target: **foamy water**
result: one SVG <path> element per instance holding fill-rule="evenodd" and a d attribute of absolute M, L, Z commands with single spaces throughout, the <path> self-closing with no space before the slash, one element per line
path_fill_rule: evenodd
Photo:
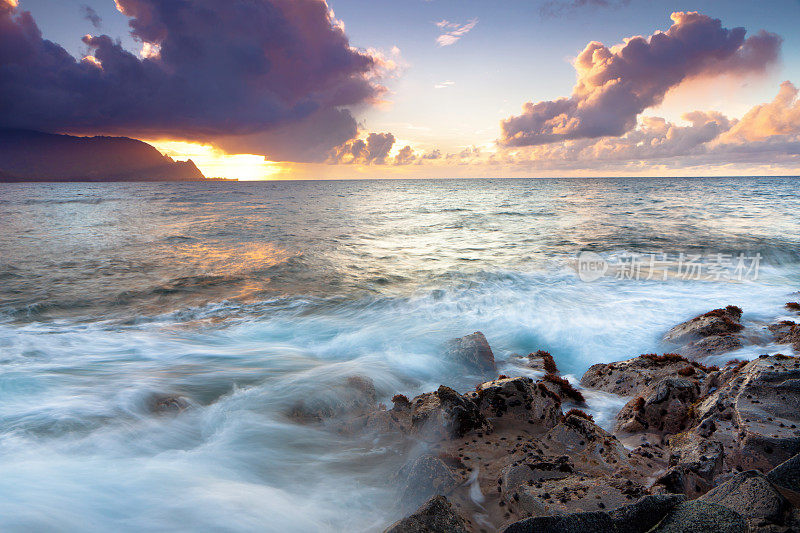
<path fill-rule="evenodd" d="M 406 458 L 380 441 L 344 438 L 322 427 L 294 423 L 286 414 L 297 401 L 353 375 L 370 376 L 384 402 L 397 392 L 412 396 L 446 384 L 465 391 L 480 379 L 444 357 L 443 342 L 480 329 L 487 336 L 503 373 L 523 375 L 513 356 L 545 348 L 574 381 L 592 364 L 667 349 L 659 340 L 665 329 L 700 312 L 731 303 L 741 306 L 752 331 L 784 314 L 782 306 L 800 286 L 800 202 L 792 179 L 682 179 L 678 180 L 513 180 L 291 183 L 4 185 L 0 192 L 0 444 L 0 531 L 119 531 L 365 531 L 380 530 L 397 516 L 394 474 Z M 624 252 L 759 253 L 763 258 L 758 278 L 739 281 L 580 281 L 573 267 L 580 250 L 592 250 L 606 257 Z M 591 392 L 586 395 L 598 421 L 607 426 L 624 399 Z M 178 394 L 191 404 L 182 413 L 152 413 L 153 398 Z M 748 358 L 788 348 L 762 344 L 724 356 Z"/>

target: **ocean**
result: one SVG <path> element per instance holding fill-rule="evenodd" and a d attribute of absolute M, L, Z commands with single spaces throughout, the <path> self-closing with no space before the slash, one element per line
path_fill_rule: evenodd
<path fill-rule="evenodd" d="M 446 341 L 479 330 L 486 335 L 503 374 L 525 374 L 514 358 L 542 348 L 551 352 L 562 371 L 575 383 L 590 365 L 670 349 L 659 340 L 668 328 L 699 313 L 730 304 L 744 308 L 744 320 L 755 327 L 788 316 L 782 305 L 800 295 L 800 201 L 796 178 L 633 178 L 629 179 L 389 180 L 284 182 L 3 184 L 0 192 L 0 531 L 380 531 L 397 516 L 395 474 L 405 458 L 382 442 L 344 437 L 329 427 L 298 423 L 286 414 L 297 401 L 353 375 L 371 377 L 384 404 L 397 392 L 411 397 L 444 384 L 466 392 L 479 380 L 446 357 Z M 588 392 L 590 411 L 606 426 L 625 399 Z M 791 348 L 771 346 L 767 339 L 716 359 L 748 358 Z M 180 395 L 190 407 L 179 413 L 153 413 L 153 398 Z M 588 257 L 602 266 L 598 275 L 581 269 Z"/>

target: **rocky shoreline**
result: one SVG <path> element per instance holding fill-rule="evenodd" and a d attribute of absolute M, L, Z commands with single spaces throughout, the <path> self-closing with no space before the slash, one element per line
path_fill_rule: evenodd
<path fill-rule="evenodd" d="M 601 428 L 585 410 L 583 393 L 560 375 L 551 354 L 541 350 L 517 361 L 542 374 L 540 378 L 498 376 L 492 349 L 480 331 L 448 343 L 448 356 L 488 378 L 464 395 L 444 385 L 411 399 L 396 394 L 390 408 L 377 404 L 377 391 L 369 380 L 355 375 L 342 384 L 333 399 L 310 400 L 292 409 L 294 420 L 329 424 L 344 435 L 368 434 L 397 446 L 408 459 L 394 480 L 398 487 L 396 515 L 405 516 L 385 530 L 392 533 L 503 531 L 507 533 L 541 532 L 783 532 L 800 530 L 800 357 L 765 354 L 751 361 L 730 361 L 722 367 L 704 365 L 698 358 L 732 351 L 766 335 L 772 343 L 796 344 L 800 334 L 792 321 L 761 327 L 761 333 L 741 323 L 742 309 L 732 306 L 707 312 L 669 330 L 663 340 L 676 346 L 675 353 L 641 355 L 624 361 L 593 365 L 580 380 L 580 388 L 631 398 L 618 413 L 611 432 Z"/>

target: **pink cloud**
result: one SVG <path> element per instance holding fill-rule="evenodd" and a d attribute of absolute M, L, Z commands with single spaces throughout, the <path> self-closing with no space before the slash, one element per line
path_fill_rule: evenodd
<path fill-rule="evenodd" d="M 478 24 L 478 19 L 473 19 L 464 24 L 458 24 L 443 20 L 436 23 L 437 27 L 444 32 L 435 40 L 439 46 L 449 46 L 455 43 L 472 30 Z"/>
<path fill-rule="evenodd" d="M 678 12 L 672 14 L 673 25 L 665 32 L 657 32 L 647 38 L 636 36 L 610 48 L 598 42 L 590 42 L 574 61 L 578 79 L 571 96 L 549 101 L 525 104 L 521 115 L 511 117 L 501 122 L 502 131 L 501 144 L 507 146 L 541 145 L 560 141 L 607 136 L 621 136 L 635 127 L 637 117 L 646 109 L 659 104 L 668 90 L 690 78 L 724 73 L 745 74 L 762 72 L 777 60 L 781 42 L 780 36 L 763 32 L 746 39 L 744 28 L 725 29 L 720 21 L 695 12 Z"/>

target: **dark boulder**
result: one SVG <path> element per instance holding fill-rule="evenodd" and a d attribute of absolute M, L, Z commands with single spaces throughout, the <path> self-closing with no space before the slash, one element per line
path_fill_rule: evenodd
<path fill-rule="evenodd" d="M 716 504 L 694 501 L 680 503 L 653 529 L 651 533 L 748 533 L 748 525 L 742 516 L 726 507 Z"/>
<path fill-rule="evenodd" d="M 463 518 L 457 514 L 452 505 L 445 496 L 434 496 L 411 515 L 394 523 L 386 529 L 384 533 L 468 533 L 467 526 Z"/>
<path fill-rule="evenodd" d="M 436 392 L 423 394 L 415 398 L 412 403 L 413 409 L 411 419 L 412 431 L 423 436 L 429 436 L 435 440 L 460 438 L 471 431 L 491 429 L 490 425 L 471 398 L 459 394 L 454 390 L 443 385 Z"/>
<path fill-rule="evenodd" d="M 764 524 L 784 525 L 790 517 L 791 507 L 789 503 L 763 474 L 754 470 L 741 473 L 702 496 L 697 501 L 722 505 L 736 512 L 746 519 L 752 528 L 758 527 Z"/>

